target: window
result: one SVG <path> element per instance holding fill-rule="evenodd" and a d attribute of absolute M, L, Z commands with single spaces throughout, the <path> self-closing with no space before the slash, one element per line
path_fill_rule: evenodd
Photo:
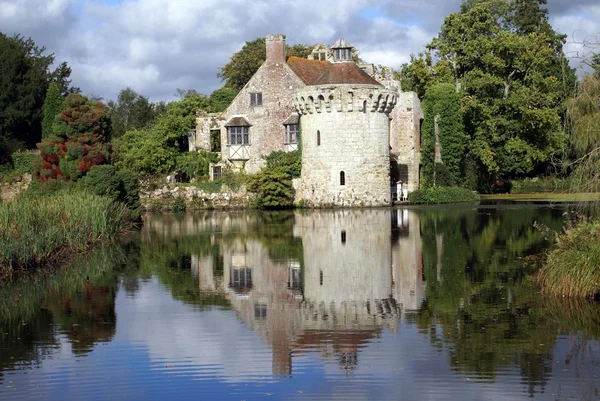
<path fill-rule="evenodd" d="M 260 92 L 256 92 L 258 93 L 250 93 L 250 106 L 262 106 L 262 93 Z"/>
<path fill-rule="evenodd" d="M 301 281 L 301 269 L 299 261 L 288 261 L 288 288 L 295 290 L 300 290 L 302 282 Z"/>
<path fill-rule="evenodd" d="M 266 319 L 267 315 L 267 305 L 265 304 L 256 304 L 254 305 L 255 319 Z"/>
<path fill-rule="evenodd" d="M 321 287 L 323 284 L 323 272 L 324 271 L 320 270 L 319 280 L 320 282 Z"/>
<path fill-rule="evenodd" d="M 317 132 L 317 146 L 320 146 L 321 139 L 321 135 L 319 129 Z"/>
<path fill-rule="evenodd" d="M 345 172 L 343 171 L 341 171 L 340 174 L 340 185 L 344 186 L 346 182 Z"/>
<path fill-rule="evenodd" d="M 213 166 L 212 169 L 212 179 L 215 180 L 219 179 L 221 176 L 222 171 L 222 167 L 220 166 Z"/>
<path fill-rule="evenodd" d="M 228 128 L 228 143 L 231 145 L 249 145 L 249 126 L 232 126 Z"/>
<path fill-rule="evenodd" d="M 343 230 L 341 232 L 341 240 L 342 244 L 345 244 L 346 242 L 346 232 L 347 231 Z"/>
<path fill-rule="evenodd" d="M 298 132 L 299 128 L 298 124 L 289 124 L 291 125 L 286 125 L 286 131 L 285 144 L 297 144 L 298 142 Z"/>
<path fill-rule="evenodd" d="M 233 289 L 237 293 L 244 293 L 248 292 L 252 289 L 253 285 L 252 280 L 252 269 L 247 267 L 232 267 L 231 270 L 229 287 Z"/>

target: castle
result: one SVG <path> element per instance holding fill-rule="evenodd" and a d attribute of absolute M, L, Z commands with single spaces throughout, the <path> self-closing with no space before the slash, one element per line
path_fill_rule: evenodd
<path fill-rule="evenodd" d="M 201 149 L 219 152 L 224 163 L 211 168 L 211 177 L 216 179 L 224 165 L 255 174 L 265 165 L 264 158 L 273 151 L 292 151 L 302 146 L 302 173 L 299 179 L 293 180 L 297 201 L 303 200 L 307 206 L 389 206 L 395 199 L 397 184 L 390 179 L 390 167 L 395 165 L 396 177 L 411 191 L 419 187 L 420 129 L 423 116 L 417 96 L 412 92 L 402 92 L 399 84 L 388 70 L 379 71 L 372 65 L 357 65 L 352 58 L 352 45 L 341 38 L 333 46 L 317 45 L 308 59 L 285 56 L 285 35 L 274 34 L 266 36 L 266 60 L 223 113 L 198 113 L 196 130 L 189 137 L 190 151 Z"/>

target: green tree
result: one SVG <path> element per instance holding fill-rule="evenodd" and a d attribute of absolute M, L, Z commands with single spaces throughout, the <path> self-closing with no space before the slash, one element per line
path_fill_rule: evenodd
<path fill-rule="evenodd" d="M 47 90 L 50 82 L 57 82 L 61 87 L 69 84 L 68 77 L 71 69 L 64 63 L 53 71 L 50 69 L 55 60 L 53 54 L 47 54 L 45 48 L 36 46 L 32 39 L 26 39 L 19 35 L 8 37 L 0 32 L 0 146 L 4 147 L 4 152 L 22 148 L 33 148 L 42 136 L 42 129 L 43 105 Z"/>
<path fill-rule="evenodd" d="M 237 94 L 237 91 L 231 88 L 227 87 L 223 87 L 212 92 L 209 98 L 212 110 L 212 112 L 221 112 L 225 110 L 231 103 Z"/>
<path fill-rule="evenodd" d="M 130 88 L 122 89 L 116 101 L 109 101 L 107 105 L 107 114 L 111 120 L 112 124 L 112 136 L 119 137 L 128 130 L 146 128 L 152 123 L 155 116 L 155 112 L 152 104 L 147 97 L 141 95 Z"/>
<path fill-rule="evenodd" d="M 45 138 L 52 134 L 52 126 L 56 116 L 64 107 L 64 99 L 61 94 L 59 85 L 53 81 L 49 86 L 44 103 L 43 108 L 42 133 L 42 137 Z"/>
<path fill-rule="evenodd" d="M 179 101 L 169 103 L 163 113 L 157 116 L 154 125 L 150 128 L 130 130 L 112 143 L 115 150 L 115 165 L 120 168 L 125 168 L 142 173 L 166 173 L 172 171 L 176 165 L 177 156 L 188 150 L 188 134 L 195 128 L 197 110 L 210 110 L 210 101 L 206 96 L 195 94 L 184 97 Z"/>
<path fill-rule="evenodd" d="M 433 180 L 435 164 L 434 158 L 435 148 L 435 124 L 436 116 L 438 127 L 442 161 L 448 175 L 445 185 L 452 185 L 460 182 L 461 174 L 460 167 L 465 153 L 467 138 L 465 134 L 460 106 L 460 98 L 452 84 L 437 84 L 427 90 L 424 101 L 424 114 L 425 118 L 422 129 L 422 146 L 421 150 L 423 169 L 422 167 L 423 183 L 424 187 L 433 184 Z M 437 180 L 438 184 L 442 181 Z"/>
<path fill-rule="evenodd" d="M 410 77 L 405 84 L 421 94 L 434 84 L 452 82 L 461 100 L 465 129 L 470 139 L 470 153 L 480 175 L 480 182 L 487 182 L 490 187 L 499 178 L 521 177 L 533 174 L 536 170 L 548 163 L 552 155 L 564 149 L 566 138 L 562 125 L 563 101 L 568 89 L 567 81 L 572 81 L 573 73 L 567 66 L 561 47 L 565 37 L 554 32 L 547 21 L 547 11 L 539 6 L 545 2 L 508 0 L 468 0 L 463 3 L 461 10 L 446 17 L 439 34 L 427 47 L 435 55 L 430 58 L 426 55 L 415 58 L 411 64 L 403 67 L 401 75 Z"/>

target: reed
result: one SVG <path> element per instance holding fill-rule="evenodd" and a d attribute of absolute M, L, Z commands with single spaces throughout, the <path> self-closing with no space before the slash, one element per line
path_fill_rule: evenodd
<path fill-rule="evenodd" d="M 9 274 L 14 270 L 39 266 L 57 261 L 67 253 L 83 251 L 93 244 L 105 239 L 111 239 L 131 225 L 130 212 L 125 205 L 108 198 L 78 191 L 79 192 L 64 192 L 50 196 L 34 195 L 25 193 L 11 202 L 0 205 L 0 273 Z"/>
<path fill-rule="evenodd" d="M 539 272 L 534 275 L 534 279 L 540 286 L 543 292 L 551 294 L 572 297 L 593 297 L 600 294 L 600 222 L 584 222 L 557 235 L 556 247 L 549 253 L 545 264 Z"/>

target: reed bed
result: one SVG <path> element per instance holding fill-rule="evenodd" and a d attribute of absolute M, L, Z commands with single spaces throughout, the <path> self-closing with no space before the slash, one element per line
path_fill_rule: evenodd
<path fill-rule="evenodd" d="M 6 275 L 17 269 L 25 269 L 55 262 L 67 253 L 83 251 L 93 244 L 106 239 L 111 239 L 131 225 L 130 212 L 125 205 L 107 198 L 83 192 L 66 192 L 50 196 L 32 195 L 25 194 L 9 203 L 0 204 L 0 272 Z"/>
<path fill-rule="evenodd" d="M 549 253 L 545 264 L 539 272 L 534 276 L 534 280 L 541 286 L 543 292 L 551 294 L 572 297 L 592 297 L 600 295 L 600 226 L 598 222 L 593 223 L 585 222 L 558 235 L 555 249 Z"/>

